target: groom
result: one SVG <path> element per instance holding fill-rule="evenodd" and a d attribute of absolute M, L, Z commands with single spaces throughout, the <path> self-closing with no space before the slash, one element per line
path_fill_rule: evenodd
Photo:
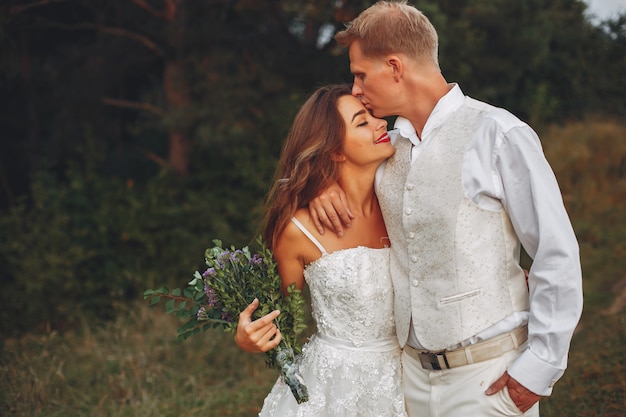
<path fill-rule="evenodd" d="M 493 416 L 512 415 L 539 416 L 538 400 L 548 395 L 565 370 L 570 341 L 582 310 L 582 281 L 577 241 L 564 207 L 556 179 L 543 154 L 538 137 L 528 125 L 506 111 L 465 96 L 458 85 L 446 83 L 438 65 L 438 38 L 434 27 L 422 13 L 405 2 L 379 2 L 365 11 L 335 36 L 338 43 L 349 48 L 350 68 L 354 76 L 353 92 L 376 117 L 399 116 L 395 126 L 402 135 L 395 143 L 396 153 L 380 171 L 376 188 L 391 242 L 391 263 L 395 294 L 396 329 L 403 352 L 404 385 L 407 410 L 410 416 Z M 349 209 L 343 202 L 341 189 L 332 186 L 309 206 L 321 234 L 324 230 L 321 223 L 341 234 L 342 224 L 349 225 Z M 534 260 L 527 283 L 519 263 L 520 243 Z"/>

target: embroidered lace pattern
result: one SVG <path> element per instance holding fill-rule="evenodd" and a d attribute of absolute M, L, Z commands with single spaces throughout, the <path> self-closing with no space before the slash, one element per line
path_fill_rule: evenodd
<path fill-rule="evenodd" d="M 279 379 L 265 400 L 260 416 L 287 417 L 353 416 L 358 417 L 405 417 L 401 380 L 400 349 L 397 342 L 393 314 L 393 290 L 389 272 L 389 249 L 376 249 L 360 247 L 338 251 L 324 255 L 306 268 L 304 276 L 311 292 L 312 312 L 318 331 L 304 347 L 302 356 L 297 359 L 309 392 L 310 400 L 298 406 L 286 385 Z"/>

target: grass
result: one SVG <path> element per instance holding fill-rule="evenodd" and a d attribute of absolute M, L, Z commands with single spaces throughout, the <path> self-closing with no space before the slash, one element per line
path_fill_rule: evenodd
<path fill-rule="evenodd" d="M 117 320 L 94 331 L 85 324 L 80 331 L 63 334 L 28 335 L 18 340 L 6 340 L 0 363 L 0 414 L 7 416 L 88 416 L 92 417 L 109 416 L 181 416 L 255 416 L 277 375 L 276 371 L 266 368 L 262 355 L 247 354 L 237 349 L 230 334 L 225 334 L 220 330 L 213 330 L 179 344 L 175 338 L 178 321 L 160 311 L 138 302 L 133 308 L 120 314 Z"/>
<path fill-rule="evenodd" d="M 626 412 L 626 354 L 624 348 L 626 341 L 626 314 L 622 312 L 618 314 L 606 315 L 601 312 L 584 313 L 579 329 L 573 338 L 568 367 L 565 374 L 555 387 L 553 395 L 540 403 L 541 417 L 575 416 L 580 417 L 623 417 Z"/>
<path fill-rule="evenodd" d="M 266 368 L 262 356 L 244 353 L 237 349 L 230 334 L 225 334 L 220 330 L 212 330 L 179 344 L 175 339 L 177 321 L 157 308 L 149 308 L 142 301 L 118 314 L 118 320 L 93 329 L 85 324 L 81 330 L 62 334 L 53 332 L 43 335 L 30 335 L 6 341 L 0 361 L 0 408 L 3 416 L 37 417 L 102 416 L 136 417 L 255 416 L 277 375 L 276 371 Z M 573 341 L 569 369 L 555 388 L 553 396 L 542 401 L 542 416 L 614 417 L 623 416 L 626 409 L 626 356 L 624 352 L 626 341 L 626 314 L 604 314 L 601 309 L 592 309 L 584 315 Z"/>

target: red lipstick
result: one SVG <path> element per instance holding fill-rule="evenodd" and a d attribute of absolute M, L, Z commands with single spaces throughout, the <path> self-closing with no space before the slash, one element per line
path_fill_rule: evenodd
<path fill-rule="evenodd" d="M 375 144 L 390 142 L 390 138 L 387 132 L 386 132 L 378 138 L 375 142 Z"/>

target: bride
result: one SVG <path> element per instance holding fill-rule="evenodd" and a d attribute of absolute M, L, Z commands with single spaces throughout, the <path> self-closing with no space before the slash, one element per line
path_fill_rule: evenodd
<path fill-rule="evenodd" d="M 350 85 L 320 87 L 305 103 L 296 117 L 284 145 L 276 175 L 277 180 L 268 195 L 264 234 L 265 240 L 274 253 L 284 290 L 294 282 L 299 290 L 307 283 L 311 294 L 312 314 L 318 330 L 305 345 L 299 361 L 299 367 L 309 392 L 309 401 L 298 405 L 288 387 L 279 379 L 265 400 L 260 416 L 377 416 L 406 416 L 401 385 L 401 351 L 396 338 L 393 311 L 393 289 L 390 277 L 388 239 L 379 204 L 374 192 L 374 180 L 378 166 L 394 153 L 384 120 L 374 118 L 351 92 Z M 308 203 L 333 180 L 345 190 L 354 219 L 341 239 L 332 233 L 321 235 L 317 232 L 309 216 Z M 265 352 L 278 345 L 281 335 L 272 322 L 279 312 L 273 312 L 255 321 L 249 318 L 257 306 L 256 299 L 240 316 L 235 340 L 239 347 L 248 352 Z"/>

